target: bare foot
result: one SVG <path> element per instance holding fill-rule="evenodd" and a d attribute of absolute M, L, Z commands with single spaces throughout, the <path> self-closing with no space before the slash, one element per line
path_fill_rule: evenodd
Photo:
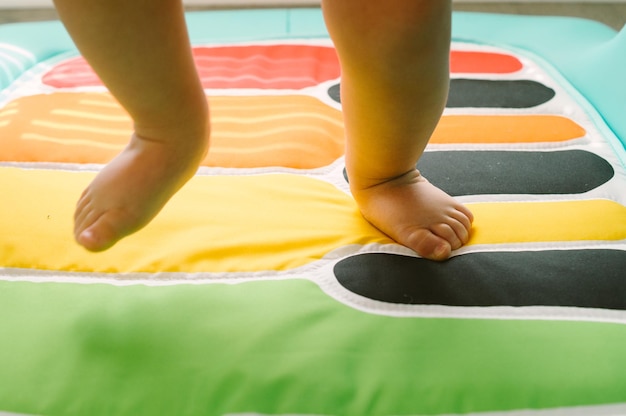
<path fill-rule="evenodd" d="M 76 241 L 90 251 L 102 251 L 109 248 L 122 238 L 137 231 L 149 223 L 158 213 L 166 203 L 194 174 L 207 149 L 207 141 L 187 142 L 183 145 L 150 140 L 133 135 L 128 146 L 99 173 L 85 190 L 78 201 L 74 218 L 75 222 L 74 232 Z"/>
<path fill-rule="evenodd" d="M 359 190 L 351 189 L 364 217 L 380 230 L 399 243 L 408 247 L 424 258 L 441 261 L 447 259 L 453 251 L 468 242 L 473 216 L 469 210 L 444 192 L 427 181 L 416 169 L 403 175 L 385 182 Z"/>

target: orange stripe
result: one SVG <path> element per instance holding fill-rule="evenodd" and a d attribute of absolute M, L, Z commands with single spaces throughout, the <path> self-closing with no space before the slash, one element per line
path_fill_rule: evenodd
<path fill-rule="evenodd" d="M 305 169 L 327 166 L 344 154 L 344 130 L 340 111 L 330 107 L 315 98 L 301 95 L 279 96 L 211 97 L 211 107 L 213 123 L 212 150 L 202 165 L 218 167 L 245 168 L 276 166 Z M 7 105 L 0 114 L 0 134 L 5 144 L 0 155 L 0 160 L 17 162 L 106 163 L 125 146 L 132 129 L 131 120 L 108 93 L 54 93 L 20 98 Z M 523 143 L 556 142 L 571 140 L 585 135 L 585 129 L 565 117 L 549 115 L 502 115 L 492 116 L 446 115 L 442 119 L 431 140 L 433 144 Z"/>
<path fill-rule="evenodd" d="M 326 166 L 342 156 L 344 151 L 344 133 L 341 113 L 314 98 L 306 96 L 261 96 L 257 97 L 211 97 L 213 128 L 211 151 L 205 163 L 210 166 L 251 167 L 278 166 L 296 168 L 314 168 Z"/>
<path fill-rule="evenodd" d="M 437 144 L 482 143 L 480 144 L 559 142 L 580 138 L 586 134 L 585 130 L 575 122 L 565 117 L 549 115 L 498 115 L 494 116 L 458 115 L 447 115 L 442 118 L 431 139 L 431 143 Z"/>
<path fill-rule="evenodd" d="M 244 168 L 275 166 L 302 169 L 316 168 L 329 165 L 344 153 L 344 136 L 341 112 L 312 97 L 292 95 L 288 96 L 235 97 L 211 97 L 211 107 L 213 123 L 212 136 L 212 150 L 202 165 L 221 167 Z M 108 93 L 56 93 L 49 95 L 40 95 L 19 98 L 6 107 L 12 109 L 0 117 L 0 135 L 5 143 L 0 154 L 0 161 L 39 161 L 63 163 L 107 163 L 125 146 L 132 131 L 132 124 L 129 118 Z"/>
<path fill-rule="evenodd" d="M 17 113 L 6 118 L 8 124 L 0 128 L 0 134 L 6 144 L 0 153 L 0 161 L 22 161 L 72 163 L 106 163 L 126 145 L 132 131 L 132 123 L 120 107 L 109 94 L 89 93 L 56 93 L 49 95 L 38 95 L 19 98 L 11 103 L 12 108 L 18 109 Z M 79 112 L 79 115 L 67 115 L 67 112 Z"/>

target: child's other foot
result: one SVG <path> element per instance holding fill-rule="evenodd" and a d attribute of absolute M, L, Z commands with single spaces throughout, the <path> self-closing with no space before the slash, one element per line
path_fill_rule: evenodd
<path fill-rule="evenodd" d="M 408 247 L 424 258 L 441 261 L 449 257 L 452 250 L 456 250 L 466 243 L 469 239 L 473 215 L 469 210 L 444 192 L 427 181 L 416 169 L 399 177 L 359 190 L 352 186 L 352 192 L 364 217 L 380 230 L 399 243 Z"/>
<path fill-rule="evenodd" d="M 101 251 L 109 248 L 122 238 L 137 231 L 146 225 L 153 219 L 166 203 L 194 174 L 207 149 L 207 141 L 189 142 L 182 145 L 149 140 L 133 135 L 128 147 L 107 165 L 103 169 L 85 190 L 79 200 L 76 208 L 74 233 L 76 241 L 90 251 Z"/>

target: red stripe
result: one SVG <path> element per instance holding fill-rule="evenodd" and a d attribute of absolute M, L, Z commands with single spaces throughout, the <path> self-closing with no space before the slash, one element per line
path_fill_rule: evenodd
<path fill-rule="evenodd" d="M 193 51 L 194 57 L 204 88 L 225 89 L 257 88 L 262 89 L 300 89 L 317 85 L 340 77 L 339 63 L 334 49 L 330 47 L 296 44 L 277 45 L 228 46 L 214 47 L 195 47 Z M 518 59 L 510 55 L 497 53 L 462 51 L 451 51 L 451 73 L 490 73 L 495 74 L 512 73 L 520 70 L 524 66 Z M 43 76 L 43 83 L 58 88 L 70 88 L 84 86 L 102 86 L 99 78 L 82 58 L 75 58 L 58 65 Z"/>
<path fill-rule="evenodd" d="M 299 89 L 317 85 L 323 82 L 339 78 L 340 72 L 338 60 L 334 48 L 309 45 L 258 45 L 254 46 L 202 47 L 193 49 L 197 66 L 205 88 L 229 89 L 234 88 L 289 89 Z"/>
<path fill-rule="evenodd" d="M 516 57 L 510 55 L 498 53 L 463 51 L 452 51 L 450 61 L 451 73 L 485 73 L 498 74 L 513 73 L 522 69 L 523 65 Z"/>

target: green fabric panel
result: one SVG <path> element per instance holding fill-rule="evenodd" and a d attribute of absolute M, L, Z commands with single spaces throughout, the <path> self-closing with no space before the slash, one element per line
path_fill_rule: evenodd
<path fill-rule="evenodd" d="M 288 280 L 226 284 L 165 286 L 160 287 L 0 282 L 0 331 L 2 338 L 0 345 L 0 399 L 5 411 L 52 415 L 150 415 L 159 414 L 216 415 L 239 412 L 360 415 L 369 414 L 428 414 L 600 404 L 626 401 L 626 356 L 622 353 L 626 340 L 626 325 L 573 322 L 397 318 L 362 313 L 334 301 L 309 280 Z"/>

